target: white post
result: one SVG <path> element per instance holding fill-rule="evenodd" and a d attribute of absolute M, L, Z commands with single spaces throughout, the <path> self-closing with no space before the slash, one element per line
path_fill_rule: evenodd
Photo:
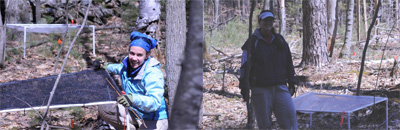
<path fill-rule="evenodd" d="M 93 32 L 92 36 L 93 34 L 92 38 L 93 36 L 93 41 L 92 39 L 93 43 L 93 52 L 94 56 L 96 56 L 95 51 L 95 27 L 93 24 L 92 28 L 93 28 L 92 32 L 93 30 L 92 34 Z"/>
<path fill-rule="evenodd" d="M 24 27 L 24 58 L 26 58 L 26 27 Z"/>
<path fill-rule="evenodd" d="M 126 124 L 125 122 L 127 129 L 128 130 L 130 130 L 130 124 L 129 120 L 130 116 L 129 115 L 129 111 L 125 111 L 127 112 L 126 115 Z"/>

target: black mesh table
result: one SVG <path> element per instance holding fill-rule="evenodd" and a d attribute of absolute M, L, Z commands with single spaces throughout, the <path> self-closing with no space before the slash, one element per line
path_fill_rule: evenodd
<path fill-rule="evenodd" d="M 341 95 L 328 94 L 312 93 L 307 93 L 305 94 L 297 97 L 293 99 L 294 104 L 297 111 L 302 113 L 306 113 L 310 114 L 310 127 L 312 124 L 312 114 L 315 112 L 319 112 L 342 113 L 346 113 L 347 115 L 348 125 L 348 129 L 350 129 L 350 115 L 354 112 L 381 102 L 385 101 L 386 105 L 386 129 L 388 129 L 388 99 L 384 97 L 363 96 Z"/>
<path fill-rule="evenodd" d="M 58 108 L 71 107 L 95 105 L 116 103 L 115 102 L 118 95 L 107 81 L 107 78 L 115 88 L 119 89 L 107 71 L 103 70 L 88 70 L 80 72 L 67 74 L 62 75 L 52 100 L 50 108 Z M 22 111 L 36 109 L 45 109 L 51 92 L 57 77 L 58 76 L 49 76 L 47 77 L 18 81 L 9 82 L 0 84 L 0 113 L 5 112 Z"/>

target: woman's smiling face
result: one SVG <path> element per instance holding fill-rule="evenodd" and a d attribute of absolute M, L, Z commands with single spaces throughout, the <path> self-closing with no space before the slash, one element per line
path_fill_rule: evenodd
<path fill-rule="evenodd" d="M 129 62 L 132 68 L 135 69 L 142 65 L 144 62 L 149 56 L 149 54 L 148 56 L 146 50 L 140 47 L 136 46 L 131 46 L 129 50 L 129 54 L 128 59 L 129 57 Z"/>

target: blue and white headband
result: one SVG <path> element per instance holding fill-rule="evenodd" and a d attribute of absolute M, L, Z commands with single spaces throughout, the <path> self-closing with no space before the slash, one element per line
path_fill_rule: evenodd
<path fill-rule="evenodd" d="M 133 46 L 137 46 L 142 48 L 148 52 L 152 49 L 156 47 L 157 43 L 157 41 L 149 36 L 136 31 L 134 31 L 130 34 L 130 38 L 131 42 L 129 47 Z"/>
<path fill-rule="evenodd" d="M 264 12 L 260 14 L 259 17 L 261 20 L 266 19 L 264 18 L 270 17 L 275 18 L 272 12 Z"/>

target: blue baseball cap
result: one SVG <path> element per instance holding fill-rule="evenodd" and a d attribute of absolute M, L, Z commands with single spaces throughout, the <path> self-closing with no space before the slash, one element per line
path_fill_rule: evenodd
<path fill-rule="evenodd" d="M 268 12 L 264 12 L 259 15 L 259 18 L 262 20 L 266 18 L 271 17 L 275 19 L 275 18 L 272 12 L 266 11 Z"/>

